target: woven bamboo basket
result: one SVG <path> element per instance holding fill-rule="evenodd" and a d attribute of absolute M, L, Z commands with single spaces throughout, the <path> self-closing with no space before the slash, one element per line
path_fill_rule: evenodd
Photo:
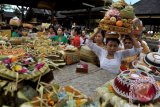
<path fill-rule="evenodd" d="M 106 34 L 106 38 L 118 38 L 122 35 L 119 34 Z"/>
<path fill-rule="evenodd" d="M 79 53 L 80 55 L 79 50 L 75 51 L 65 51 L 64 54 L 64 58 L 66 62 L 67 66 L 68 65 L 74 64 L 80 62 L 80 57 Z"/>
<path fill-rule="evenodd" d="M 99 60 L 96 54 L 93 52 L 92 51 L 88 46 L 82 46 L 80 50 L 80 60 L 92 63 L 96 65 L 99 65 Z"/>
<path fill-rule="evenodd" d="M 123 23 L 123 26 L 122 27 L 116 26 L 114 25 L 116 24 L 108 20 L 103 20 L 105 21 L 101 21 L 99 25 L 102 29 L 108 32 L 116 32 L 120 34 L 127 34 L 131 32 L 132 24 L 130 23 Z"/>
<path fill-rule="evenodd" d="M 120 34 L 128 34 L 132 31 L 131 30 L 130 28 L 121 27 L 110 25 L 106 25 L 106 27 L 101 27 L 102 29 L 108 32 L 113 32 L 111 31 L 119 33 Z"/>

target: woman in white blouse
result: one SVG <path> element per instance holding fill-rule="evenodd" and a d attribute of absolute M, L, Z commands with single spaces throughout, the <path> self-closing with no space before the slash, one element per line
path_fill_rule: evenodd
<path fill-rule="evenodd" d="M 110 36 L 111 38 L 107 38 L 106 41 L 106 49 L 104 49 L 98 46 L 94 43 L 93 42 L 94 37 L 96 34 L 95 32 L 95 34 L 91 36 L 89 40 L 88 45 L 93 52 L 98 56 L 100 63 L 100 67 L 106 70 L 115 74 L 119 74 L 120 72 L 120 67 L 122 59 L 127 57 L 132 56 L 141 52 L 141 50 L 140 46 L 138 42 L 133 36 L 134 35 L 130 34 L 129 35 L 133 42 L 134 48 L 125 50 L 118 50 L 118 45 L 119 47 L 120 42 L 118 38 L 112 38 L 112 35 L 111 33 Z"/>
<path fill-rule="evenodd" d="M 81 46 L 87 44 L 88 40 L 89 37 L 87 37 L 86 32 L 87 31 L 83 30 L 81 32 L 80 40 L 80 44 Z"/>

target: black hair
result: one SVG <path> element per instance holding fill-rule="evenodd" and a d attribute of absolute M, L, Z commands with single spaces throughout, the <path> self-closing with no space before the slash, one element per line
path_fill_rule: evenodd
<path fill-rule="evenodd" d="M 38 32 L 39 31 L 35 28 L 33 28 L 32 31 L 34 33 Z"/>
<path fill-rule="evenodd" d="M 126 39 L 127 40 L 133 41 L 132 40 L 128 35 L 124 35 L 123 43 Z"/>
<path fill-rule="evenodd" d="M 18 26 L 11 26 L 11 31 L 13 32 L 20 29 Z"/>
<path fill-rule="evenodd" d="M 81 34 L 83 31 L 87 32 L 84 28 L 82 31 L 81 29 Z"/>
<path fill-rule="evenodd" d="M 48 29 L 53 28 L 54 30 L 54 26 L 50 25 Z"/>
<path fill-rule="evenodd" d="M 100 33 L 102 34 L 103 40 L 105 36 L 105 34 L 106 32 L 103 30 L 100 31 Z"/>
<path fill-rule="evenodd" d="M 57 29 L 58 31 L 59 27 L 64 33 L 64 28 L 61 26 L 60 25 Z"/>
<path fill-rule="evenodd" d="M 119 46 L 120 42 L 118 38 L 107 38 L 106 41 L 106 46 L 108 42 L 111 41 L 118 43 Z"/>
<path fill-rule="evenodd" d="M 80 34 L 80 28 L 78 27 L 74 27 L 70 30 L 73 30 L 77 32 L 77 34 Z"/>
<path fill-rule="evenodd" d="M 52 25 L 50 25 L 48 29 L 48 31 L 51 27 L 57 36 L 57 31 L 56 31 L 54 26 Z M 58 26 L 58 28 L 59 28 L 59 27 Z M 58 29 L 57 28 L 57 30 L 58 30 Z"/>
<path fill-rule="evenodd" d="M 100 33 L 102 36 L 104 40 L 105 35 L 105 31 L 103 30 L 101 30 L 95 33 L 95 35 L 96 35 Z"/>
<path fill-rule="evenodd" d="M 105 32 L 104 30 L 101 30 L 97 32 L 96 31 L 95 35 L 99 34 L 103 35 L 102 36 L 102 41 L 104 44 Z M 97 36 L 95 36 L 93 41 L 95 44 L 95 37 Z"/>
<path fill-rule="evenodd" d="M 20 28 L 17 26 L 13 26 L 13 30 L 16 30 Z"/>

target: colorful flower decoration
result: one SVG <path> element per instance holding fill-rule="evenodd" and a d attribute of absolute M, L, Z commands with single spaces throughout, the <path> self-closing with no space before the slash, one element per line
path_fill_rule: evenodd
<path fill-rule="evenodd" d="M 27 53 L 23 56 L 18 57 L 18 58 L 14 56 L 10 56 L 6 58 L 2 59 L 2 62 L 0 62 L 6 66 L 6 68 L 19 73 L 32 73 L 33 71 L 40 70 L 44 65 L 44 63 L 37 63 L 36 65 L 36 61 L 35 58 L 31 55 Z"/>

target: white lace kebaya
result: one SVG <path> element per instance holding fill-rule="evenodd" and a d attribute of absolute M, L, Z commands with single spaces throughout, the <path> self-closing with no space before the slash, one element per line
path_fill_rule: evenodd
<path fill-rule="evenodd" d="M 100 68 L 104 69 L 110 72 L 115 74 L 119 74 L 120 72 L 120 67 L 122 59 L 128 57 L 138 54 L 141 52 L 141 48 L 135 48 L 124 50 L 122 50 L 115 52 L 114 57 L 113 59 L 108 59 L 107 57 L 108 53 L 107 50 L 104 49 L 98 46 L 94 43 L 93 42 L 92 40 L 89 40 L 88 43 L 89 48 L 98 56 L 100 63 Z"/>

